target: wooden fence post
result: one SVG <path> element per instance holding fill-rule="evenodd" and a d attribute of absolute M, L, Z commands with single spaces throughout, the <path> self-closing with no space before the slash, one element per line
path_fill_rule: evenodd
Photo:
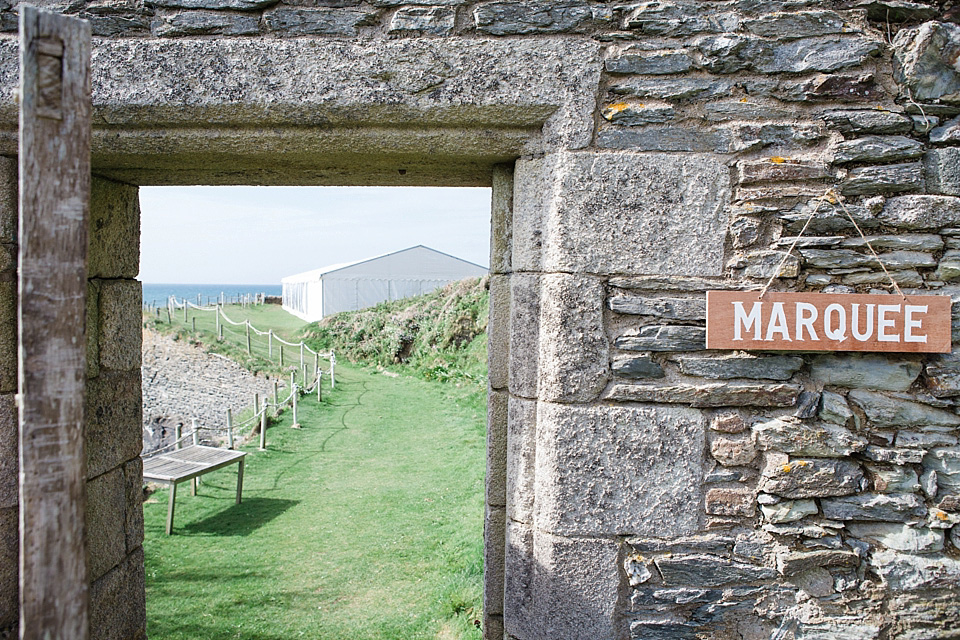
<path fill-rule="evenodd" d="M 272 329 L 268 329 L 268 358 L 272 361 L 273 351 L 273 333 Z"/>
<path fill-rule="evenodd" d="M 175 441 L 175 449 L 179 449 L 183 446 L 180 441 L 182 436 L 182 426 L 179 422 L 175 426 L 175 435 L 174 433 Z"/>
<path fill-rule="evenodd" d="M 251 339 L 250 323 L 248 319 L 245 324 L 246 332 L 246 337 L 247 349 L 248 355 L 252 354 Z"/>
<path fill-rule="evenodd" d="M 233 429 L 232 418 L 232 412 L 230 408 L 226 408 L 226 413 L 227 434 L 228 440 L 228 448 L 232 450 L 234 447 Z"/>
<path fill-rule="evenodd" d="M 195 316 L 191 318 L 192 322 L 192 331 L 195 332 L 196 332 L 196 316 Z"/>
<path fill-rule="evenodd" d="M 266 441 L 267 419 L 267 415 L 266 406 L 264 406 L 261 415 L 261 420 L 260 441 L 259 450 L 266 450 Z"/>
<path fill-rule="evenodd" d="M 290 378 L 290 384 L 291 394 L 292 396 L 295 389 L 295 385 L 296 383 L 295 381 L 296 371 L 294 370 L 295 371 L 291 371 Z"/>
<path fill-rule="evenodd" d="M 89 217 L 91 115 L 90 90 L 90 25 L 84 21 L 38 10 L 26 4 L 20 5 L 19 250 L 19 477 L 20 639 L 29 640 L 48 638 L 89 638 L 89 589 L 86 560 L 84 423 L 86 354 L 84 327 L 87 281 L 87 233 Z"/>
<path fill-rule="evenodd" d="M 301 367 L 303 366 L 304 362 L 304 343 L 301 341 L 299 345 L 299 351 L 300 363 Z"/>
<path fill-rule="evenodd" d="M 216 332 L 219 337 L 222 338 L 222 333 L 220 315 L 221 310 L 219 304 L 218 304 L 216 308 L 215 312 Z"/>
<path fill-rule="evenodd" d="M 306 388 L 307 384 L 307 368 L 306 364 L 302 363 L 301 366 L 301 372 L 302 370 L 301 378 L 303 387 Z"/>
<path fill-rule="evenodd" d="M 322 372 L 318 367 L 316 370 L 316 379 L 317 399 L 318 403 L 322 401 Z"/>
<path fill-rule="evenodd" d="M 279 346 L 279 353 L 280 367 L 282 368 L 284 365 L 284 345 L 281 343 Z"/>
<path fill-rule="evenodd" d="M 277 380 L 274 380 L 274 402 L 279 412 L 279 390 L 278 388 L 279 384 Z"/>
<path fill-rule="evenodd" d="M 330 356 L 330 371 L 331 385 L 331 389 L 335 388 L 335 367 L 336 359 L 335 355 L 333 351 L 331 351 Z"/>
<path fill-rule="evenodd" d="M 301 428 L 298 419 L 298 401 L 299 391 L 295 385 L 292 389 L 292 403 L 293 421 L 292 428 Z"/>

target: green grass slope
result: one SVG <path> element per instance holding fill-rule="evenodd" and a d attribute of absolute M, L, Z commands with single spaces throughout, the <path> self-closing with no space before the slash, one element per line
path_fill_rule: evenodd
<path fill-rule="evenodd" d="M 427 380 L 455 381 L 485 392 L 487 361 L 487 339 L 486 335 L 489 301 L 489 277 L 461 280 L 422 296 L 381 304 L 366 310 L 336 314 L 309 326 L 302 334 L 306 343 L 315 349 L 335 351 L 338 358 L 404 372 L 411 372 Z"/>

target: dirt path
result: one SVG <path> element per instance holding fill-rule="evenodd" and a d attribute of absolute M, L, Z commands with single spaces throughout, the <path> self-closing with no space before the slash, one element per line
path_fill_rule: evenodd
<path fill-rule="evenodd" d="M 273 379 L 252 374 L 234 362 L 222 356 L 207 353 L 196 345 L 144 329 L 142 354 L 144 451 L 148 452 L 173 440 L 174 428 L 178 423 L 188 428 L 195 417 L 201 426 L 225 427 L 225 408 L 231 408 L 235 415 L 241 410 L 252 405 L 254 393 L 260 393 L 262 398 L 273 393 Z"/>

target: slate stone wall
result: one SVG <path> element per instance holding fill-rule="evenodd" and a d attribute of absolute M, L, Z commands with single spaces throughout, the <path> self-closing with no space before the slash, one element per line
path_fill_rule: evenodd
<path fill-rule="evenodd" d="M 953 2 L 722 0 L 706 2 L 362 0 L 81 0 L 42 4 L 90 19 L 94 26 L 94 167 L 118 198 L 136 191 L 119 183 L 493 184 L 490 385 L 485 543 L 485 637 L 498 639 L 759 638 L 947 638 L 960 626 L 960 444 L 960 362 L 956 357 L 717 352 L 704 349 L 706 289 L 760 289 L 772 275 L 774 291 L 891 292 L 885 277 L 840 204 L 840 198 L 906 292 L 942 293 L 960 302 L 960 30 Z M 92 276 L 91 401 L 137 426 L 110 394 L 133 397 L 140 380 L 131 365 L 134 285 L 125 265 L 114 275 Z M 116 499 L 92 519 L 112 542 L 95 550 L 95 611 L 119 612 L 134 601 L 130 619 L 142 620 L 142 571 L 136 510 Z M 119 497 L 118 481 L 134 477 L 136 450 L 91 426 L 92 468 L 101 495 Z M 10 153 L 16 42 L 0 35 L 0 151 Z M 10 577 L 11 504 L 0 476 L 0 581 Z M 782 255 L 827 189 L 832 189 L 787 262 Z M 13 30 L 16 2 L 0 6 L 2 28 Z M 0 436 L 0 471 L 7 474 L 10 448 Z M 94 637 L 127 637 L 102 624 Z"/>

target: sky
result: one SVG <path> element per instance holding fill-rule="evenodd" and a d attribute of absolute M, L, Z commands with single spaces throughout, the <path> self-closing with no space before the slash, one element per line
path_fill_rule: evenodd
<path fill-rule="evenodd" d="M 145 187 L 140 189 L 141 215 L 141 281 L 148 283 L 219 284 L 279 284 L 282 277 L 336 263 L 353 261 L 421 244 L 484 266 L 489 266 L 490 188 L 404 187 Z"/>

